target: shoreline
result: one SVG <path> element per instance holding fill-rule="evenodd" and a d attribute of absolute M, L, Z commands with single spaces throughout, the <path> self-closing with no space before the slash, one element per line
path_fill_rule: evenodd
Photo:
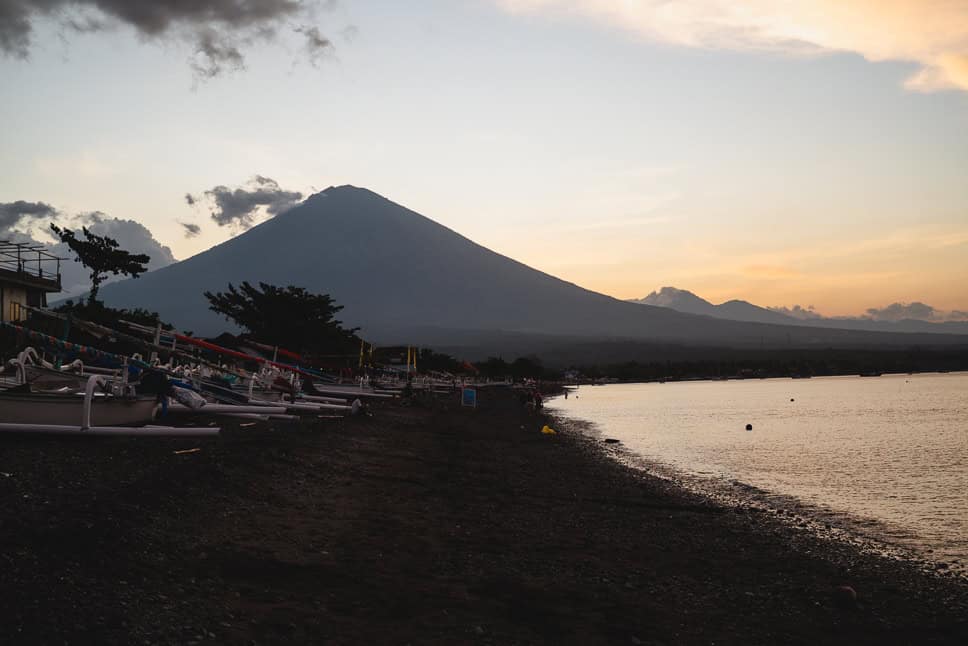
<path fill-rule="evenodd" d="M 593 387 L 616 385 L 659 384 L 671 383 L 675 384 L 701 382 L 756 381 L 775 380 L 802 379 L 844 379 L 862 377 L 868 378 L 920 376 L 937 376 L 941 375 L 962 376 L 968 376 L 968 369 L 963 370 L 940 370 L 934 371 L 928 370 L 912 372 L 885 370 L 875 375 L 867 375 L 847 372 L 839 373 L 804 376 L 785 374 L 773 374 L 765 376 L 699 376 L 679 378 L 674 377 L 668 378 L 636 379 L 597 382 L 593 381 L 562 382 L 561 387 L 565 389 L 577 388 L 581 386 Z"/>
<path fill-rule="evenodd" d="M 766 513 L 793 531 L 811 532 L 817 539 L 843 544 L 871 555 L 876 555 L 907 562 L 921 569 L 925 574 L 942 578 L 956 578 L 968 584 L 968 563 L 932 557 L 930 551 L 896 542 L 888 534 L 900 534 L 902 530 L 893 528 L 881 520 L 854 517 L 851 513 L 805 502 L 795 496 L 763 489 L 737 479 L 688 472 L 649 456 L 638 454 L 619 441 L 614 444 L 601 444 L 599 449 L 617 463 L 650 477 L 665 480 L 690 493 L 706 498 L 715 504 L 730 508 L 757 509 L 756 513 Z M 552 411 L 551 416 L 559 426 L 567 426 L 575 432 L 598 437 L 602 442 L 607 435 L 594 421 L 571 417 Z"/>
<path fill-rule="evenodd" d="M 228 429 L 219 440 L 59 439 L 1 436 L 0 498 L 5 510 L 0 534 L 2 635 L 5 643 L 65 642 L 184 643 L 613 643 L 636 644 L 722 643 L 812 643 L 834 639 L 862 643 L 965 643 L 968 639 L 968 584 L 925 574 L 912 566 L 794 531 L 766 514 L 725 506 L 618 463 L 594 440 L 567 427 L 550 436 L 539 433 L 548 416 L 526 412 L 511 391 L 482 389 L 479 409 L 462 409 L 448 397 L 415 405 L 375 404 L 372 417 Z M 844 597 L 843 584 L 854 588 L 856 600 Z"/>

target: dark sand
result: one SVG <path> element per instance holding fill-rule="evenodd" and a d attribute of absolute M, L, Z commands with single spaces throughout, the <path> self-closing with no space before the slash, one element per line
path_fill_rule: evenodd
<path fill-rule="evenodd" d="M 759 644 L 968 643 L 968 588 L 963 581 L 923 575 L 915 566 L 868 555 L 785 526 L 769 515 L 719 506 L 622 466 L 604 455 L 595 441 L 571 431 L 548 437 L 537 432 L 545 420 L 527 414 L 508 392 L 482 393 L 482 409 L 472 411 L 445 404 L 408 408 L 390 404 L 376 409 L 372 418 L 329 421 L 297 427 L 228 429 L 219 440 L 93 439 L 0 436 L 0 643 L 388 643 Z M 840 584 L 851 584 L 859 596 L 856 606 L 838 604 L 832 591 Z M 194 447 L 202 451 L 178 456 L 173 451 Z"/>

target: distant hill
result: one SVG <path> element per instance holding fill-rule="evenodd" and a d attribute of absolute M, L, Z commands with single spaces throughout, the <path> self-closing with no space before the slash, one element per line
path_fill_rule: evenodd
<path fill-rule="evenodd" d="M 781 325 L 804 325 L 802 321 L 752 304 L 741 300 L 731 300 L 719 305 L 715 305 L 689 291 L 670 287 L 662 287 L 658 292 L 654 291 L 644 298 L 630 301 L 636 303 L 664 307 L 683 312 L 704 315 L 722 319 L 776 324 Z"/>
<path fill-rule="evenodd" d="M 716 305 L 689 291 L 667 286 L 652 292 L 646 297 L 628 301 L 634 303 L 669 308 L 681 312 L 699 314 L 727 320 L 802 326 L 832 329 L 844 329 L 885 332 L 951 334 L 968 334 L 968 322 L 956 321 L 936 322 L 913 319 L 905 319 L 896 321 L 876 320 L 868 318 L 826 317 L 797 318 L 740 300 L 732 300 Z"/>
<path fill-rule="evenodd" d="M 340 316 L 346 324 L 361 327 L 363 336 L 377 343 L 433 343 L 441 346 L 473 339 L 477 345 L 498 348 L 503 334 L 566 336 L 596 339 L 646 339 L 652 342 L 768 347 L 816 347 L 968 343 L 968 338 L 887 335 L 730 321 L 678 312 L 669 308 L 627 303 L 568 283 L 489 250 L 423 216 L 362 188 L 346 186 L 329 188 L 292 209 L 236 237 L 195 256 L 135 279 L 104 286 L 101 294 L 108 305 L 150 308 L 181 328 L 208 336 L 231 327 L 208 308 L 202 292 L 224 290 L 229 282 L 260 281 L 280 285 L 292 284 L 333 296 L 345 309 Z"/>

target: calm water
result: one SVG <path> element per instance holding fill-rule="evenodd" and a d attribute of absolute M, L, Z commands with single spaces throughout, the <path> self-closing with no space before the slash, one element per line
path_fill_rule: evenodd
<path fill-rule="evenodd" d="M 605 436 L 620 439 L 628 449 L 653 462 L 706 478 L 736 480 L 782 496 L 791 496 L 819 512 L 842 517 L 853 529 L 864 528 L 874 537 L 917 550 L 938 560 L 968 562 L 968 373 L 884 376 L 877 378 L 844 377 L 590 386 L 583 386 L 566 400 L 558 397 L 547 406 L 559 414 L 593 422 Z"/>

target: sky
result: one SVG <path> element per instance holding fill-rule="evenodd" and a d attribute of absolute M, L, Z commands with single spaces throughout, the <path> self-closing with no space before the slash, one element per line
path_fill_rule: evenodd
<path fill-rule="evenodd" d="M 968 0 L 746 0 L 366 0 L 205 0 L 195 3 L 106 0 L 0 0 L 0 203 L 43 202 L 66 214 L 96 213 L 141 223 L 180 260 L 198 253 L 330 185 L 361 185 L 407 206 L 498 252 L 580 285 L 621 298 L 639 298 L 666 284 L 690 290 L 716 303 L 737 297 L 765 306 L 813 306 L 825 315 L 849 315 L 896 302 L 922 301 L 942 310 L 968 310 Z"/>

